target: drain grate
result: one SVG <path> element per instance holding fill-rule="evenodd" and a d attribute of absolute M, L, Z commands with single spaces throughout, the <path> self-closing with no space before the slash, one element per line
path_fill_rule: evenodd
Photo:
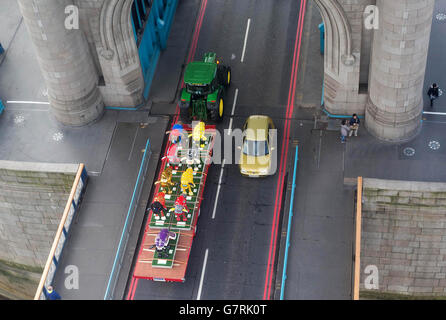
<path fill-rule="evenodd" d="M 442 21 L 446 20 L 446 14 L 444 13 L 439 13 L 436 15 L 436 19 L 440 21 Z"/>

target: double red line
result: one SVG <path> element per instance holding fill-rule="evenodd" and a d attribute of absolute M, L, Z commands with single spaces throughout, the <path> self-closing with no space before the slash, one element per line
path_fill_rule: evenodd
<path fill-rule="evenodd" d="M 198 16 L 196 23 L 191 45 L 188 54 L 187 63 L 191 62 L 195 55 L 196 50 L 199 36 L 207 5 L 208 0 L 202 0 Z M 136 289 L 138 285 L 139 278 L 135 278 L 133 274 L 126 300 L 133 300 L 135 295 Z M 179 107 L 177 104 L 176 112 L 173 121 L 173 125 L 177 122 L 179 114 Z M 184 84 L 184 78 L 182 81 L 181 88 Z M 148 220 L 147 224 L 150 222 Z M 146 225 L 145 229 L 148 226 Z"/>
<path fill-rule="evenodd" d="M 190 63 L 194 59 L 197 46 L 198 42 L 199 35 L 201 30 L 202 23 L 204 19 L 204 16 L 207 5 L 208 0 L 202 0 L 198 16 L 196 23 L 191 45 L 189 51 L 187 59 L 186 65 Z M 179 116 L 179 105 L 177 105 L 176 110 L 175 117 L 174 115 L 173 121 L 174 125 L 177 121 Z M 183 88 L 184 84 L 184 76 L 182 79 L 181 86 L 179 87 Z"/>
<path fill-rule="evenodd" d="M 282 205 L 283 187 L 284 179 L 286 171 L 286 163 L 289 145 L 288 141 L 290 136 L 291 118 L 293 114 L 298 70 L 300 54 L 304 20 L 306 5 L 307 0 L 301 0 L 300 5 L 299 17 L 295 41 L 291 76 L 289 88 L 288 98 L 282 144 L 282 150 L 280 159 L 279 174 L 277 185 L 273 221 L 271 233 L 268 262 L 264 288 L 263 300 L 269 300 L 271 297 L 271 291 L 274 268 L 276 247 L 279 217 Z"/>

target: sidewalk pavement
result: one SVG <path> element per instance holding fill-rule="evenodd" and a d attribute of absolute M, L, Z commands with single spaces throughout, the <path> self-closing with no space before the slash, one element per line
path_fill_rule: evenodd
<path fill-rule="evenodd" d="M 440 20 L 436 18 L 438 14 L 446 14 L 446 1 L 437 0 L 435 6 L 428 56 L 423 93 L 424 103 L 424 110 L 432 112 L 446 112 L 446 77 L 444 71 L 444 64 L 445 66 L 444 58 L 446 55 L 446 43 L 444 36 L 446 33 L 446 20 Z M 434 102 L 434 107 L 431 109 L 429 99 L 427 95 L 427 91 L 430 85 L 435 82 L 438 84 L 443 93 L 441 97 Z M 431 120 L 432 116 L 427 116 L 427 119 Z M 446 121 L 446 116 L 445 118 L 441 121 Z"/>
<path fill-rule="evenodd" d="M 125 222 L 147 139 L 150 139 L 151 155 L 140 198 L 138 202 L 133 224 L 139 227 L 144 218 L 146 206 L 149 198 L 165 134 L 169 120 L 167 117 L 147 117 L 147 113 L 130 113 L 135 118 L 135 122 L 121 121 L 117 122 L 108 153 L 100 176 L 91 176 L 87 188 L 80 211 L 77 215 L 71 228 L 59 265 L 55 279 L 55 287 L 64 299 L 90 299 L 99 300 L 103 299 Z M 67 288 L 64 284 L 66 278 L 65 269 L 69 266 L 77 266 L 79 273 L 79 289 Z M 122 283 L 118 284 L 116 295 L 122 297 L 126 281 L 126 276 Z M 133 259 L 133 256 L 125 256 L 124 265 Z M 139 122 L 145 122 L 144 126 Z"/>

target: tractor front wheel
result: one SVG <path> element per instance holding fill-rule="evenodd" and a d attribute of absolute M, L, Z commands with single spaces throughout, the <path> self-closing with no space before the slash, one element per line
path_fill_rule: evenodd
<path fill-rule="evenodd" d="M 228 66 L 226 69 L 226 78 L 225 87 L 228 88 L 230 86 L 231 82 L 231 75 L 232 77 L 231 71 L 231 67 Z"/>

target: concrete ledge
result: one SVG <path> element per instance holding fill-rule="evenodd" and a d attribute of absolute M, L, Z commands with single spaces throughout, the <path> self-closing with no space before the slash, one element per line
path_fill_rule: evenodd
<path fill-rule="evenodd" d="M 427 182 L 409 181 L 385 180 L 369 178 L 364 178 L 364 189 L 377 189 L 400 190 L 416 192 L 446 192 L 446 183 Z"/>
<path fill-rule="evenodd" d="M 0 174 L 3 168 L 4 170 L 21 171 L 31 171 L 36 172 L 55 173 L 76 174 L 80 164 L 66 164 L 50 163 L 30 162 L 12 161 L 0 160 Z"/>

